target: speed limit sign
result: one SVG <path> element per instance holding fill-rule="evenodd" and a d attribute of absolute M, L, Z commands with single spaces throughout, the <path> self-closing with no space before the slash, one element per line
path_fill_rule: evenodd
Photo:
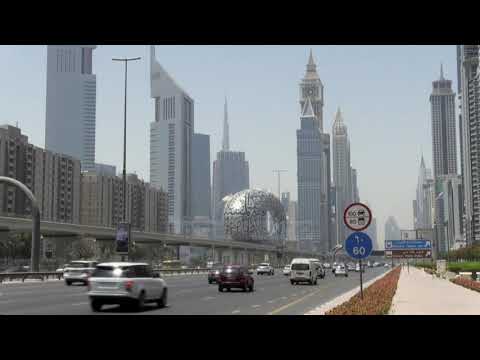
<path fill-rule="evenodd" d="M 366 229 L 371 223 L 372 219 L 372 214 L 370 209 L 365 205 L 361 203 L 353 203 L 346 208 L 344 214 L 344 222 L 346 226 L 350 229 L 354 231 L 362 231 Z"/>

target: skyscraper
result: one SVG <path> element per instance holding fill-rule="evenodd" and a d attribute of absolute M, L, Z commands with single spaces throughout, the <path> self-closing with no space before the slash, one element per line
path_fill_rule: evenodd
<path fill-rule="evenodd" d="M 164 69 L 155 58 L 155 46 L 150 46 L 151 64 L 150 72 L 151 86 L 151 96 L 155 102 L 155 120 L 151 123 L 150 132 L 150 180 L 153 187 L 166 189 L 168 193 L 168 215 L 170 232 L 179 233 L 184 231 L 184 222 L 192 217 L 192 140 L 194 128 L 194 101 L 175 81 Z"/>
<path fill-rule="evenodd" d="M 224 129 L 222 145 L 222 150 L 217 153 L 217 158 L 213 164 L 213 189 L 212 204 L 216 238 L 224 239 L 224 222 L 223 218 L 224 204 L 223 199 L 228 196 L 249 188 L 249 165 L 245 158 L 245 152 L 230 151 L 228 114 L 227 107 L 227 102 L 225 98 L 223 130 Z"/>
<path fill-rule="evenodd" d="M 461 45 L 459 60 L 461 64 L 461 76 L 459 80 L 461 87 L 461 120 L 462 154 L 463 172 L 462 170 L 465 212 L 464 222 L 466 243 L 469 244 L 475 241 L 480 241 L 480 134 L 477 129 L 480 125 L 480 114 L 478 110 L 480 107 L 480 90 L 479 83 L 480 79 L 479 60 L 479 45 Z"/>
<path fill-rule="evenodd" d="M 352 202 L 358 202 L 360 201 L 358 185 L 357 180 L 357 170 L 353 168 L 351 168 L 352 187 Z"/>
<path fill-rule="evenodd" d="M 400 229 L 394 217 L 393 216 L 389 216 L 386 221 L 385 226 L 385 240 L 400 240 Z"/>
<path fill-rule="evenodd" d="M 94 45 L 47 45 L 47 79 L 45 149 L 53 152 L 65 154 L 81 160 L 82 170 L 95 170 L 95 142 L 96 120 L 96 76 L 93 72 L 92 65 L 93 50 L 97 47 Z"/>
<path fill-rule="evenodd" d="M 332 210 L 331 206 L 330 155 L 330 135 L 323 133 L 323 116 L 324 96 L 323 85 L 318 75 L 312 52 L 311 50 L 306 68 L 306 72 L 300 83 L 300 93 L 301 127 L 297 132 L 297 176 L 298 194 L 297 235 L 301 249 L 307 249 L 323 252 L 329 251 L 333 243 L 331 233 L 331 220 Z"/>
<path fill-rule="evenodd" d="M 414 221 L 414 229 L 429 229 L 433 227 L 432 217 L 434 212 L 432 207 L 434 206 L 432 198 L 434 195 L 433 180 L 431 176 L 431 169 L 426 168 L 424 159 L 422 154 L 417 184 L 416 197 L 414 213 L 415 218 Z"/>
<path fill-rule="evenodd" d="M 210 165 L 210 136 L 196 133 L 193 136 L 192 170 L 192 217 L 203 217 L 210 218 L 211 214 L 211 183 L 210 178 L 211 174 Z"/>
<path fill-rule="evenodd" d="M 456 125 L 455 116 L 455 94 L 452 90 L 452 81 L 444 79 L 443 68 L 441 65 L 440 76 L 439 80 L 434 81 L 432 93 L 430 96 L 432 125 L 433 159 L 433 167 L 434 179 L 440 175 L 453 174 L 457 173 Z"/>
<path fill-rule="evenodd" d="M 335 185 L 336 193 L 336 224 L 337 244 L 342 244 L 345 240 L 349 233 L 347 228 L 344 223 L 343 218 L 344 212 L 346 208 L 353 201 L 352 186 L 352 179 L 350 160 L 350 143 L 348 135 L 347 127 L 343 121 L 343 117 L 340 108 L 337 111 L 332 131 L 333 155 L 333 181 Z"/>

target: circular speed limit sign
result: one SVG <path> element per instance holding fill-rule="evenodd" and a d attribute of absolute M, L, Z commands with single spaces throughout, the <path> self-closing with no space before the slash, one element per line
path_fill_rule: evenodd
<path fill-rule="evenodd" d="M 346 209 L 344 213 L 344 222 L 346 226 L 350 229 L 354 231 L 360 231 L 364 230 L 371 224 L 372 218 L 372 214 L 370 209 L 365 205 L 361 203 L 356 203 L 349 205 Z"/>

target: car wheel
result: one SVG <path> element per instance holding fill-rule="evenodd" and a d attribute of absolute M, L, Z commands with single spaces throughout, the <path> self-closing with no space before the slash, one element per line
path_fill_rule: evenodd
<path fill-rule="evenodd" d="M 69 286 L 73 285 L 72 284 L 70 281 L 66 281 L 66 285 Z"/>
<path fill-rule="evenodd" d="M 223 287 L 221 286 L 219 286 L 218 289 L 219 292 L 223 292 Z"/>
<path fill-rule="evenodd" d="M 254 291 L 254 284 L 252 281 L 252 283 L 249 287 L 249 291 L 252 292 Z"/>
<path fill-rule="evenodd" d="M 243 292 L 247 292 L 249 287 L 247 283 L 245 283 L 242 289 L 243 289 Z"/>
<path fill-rule="evenodd" d="M 212 280 L 209 280 L 208 283 L 211 284 L 212 284 Z"/>
<path fill-rule="evenodd" d="M 168 291 L 166 287 L 163 291 L 162 296 L 157 302 L 157 304 L 159 308 L 163 308 L 167 306 Z"/>
<path fill-rule="evenodd" d="M 345 274 L 345 277 L 348 277 L 348 274 Z"/>
<path fill-rule="evenodd" d="M 231 290 L 231 288 L 229 287 L 227 287 L 227 292 L 230 292 Z"/>
<path fill-rule="evenodd" d="M 313 285 L 317 285 L 317 280 L 316 278 L 313 284 Z"/>
<path fill-rule="evenodd" d="M 145 293 L 146 292 L 142 291 L 139 296 L 139 297 L 136 302 L 136 306 L 135 306 L 137 311 L 141 311 L 144 307 L 145 303 L 145 297 L 146 299 Z"/>
<path fill-rule="evenodd" d="M 90 304 L 93 312 L 100 312 L 102 307 L 102 303 L 97 300 L 92 300 Z"/>

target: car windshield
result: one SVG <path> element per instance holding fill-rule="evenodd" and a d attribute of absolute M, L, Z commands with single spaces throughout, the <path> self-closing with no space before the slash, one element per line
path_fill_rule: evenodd
<path fill-rule="evenodd" d="M 90 263 L 71 263 L 66 266 L 68 268 L 86 268 L 90 266 Z"/>
<path fill-rule="evenodd" d="M 117 267 L 109 266 L 98 266 L 95 270 L 92 275 L 92 277 L 107 278 L 112 278 L 127 277 L 128 275 L 128 270 L 131 268 L 128 266 Z"/>
<path fill-rule="evenodd" d="M 292 270 L 309 270 L 309 264 L 297 263 L 298 264 L 293 264 L 291 267 Z"/>

